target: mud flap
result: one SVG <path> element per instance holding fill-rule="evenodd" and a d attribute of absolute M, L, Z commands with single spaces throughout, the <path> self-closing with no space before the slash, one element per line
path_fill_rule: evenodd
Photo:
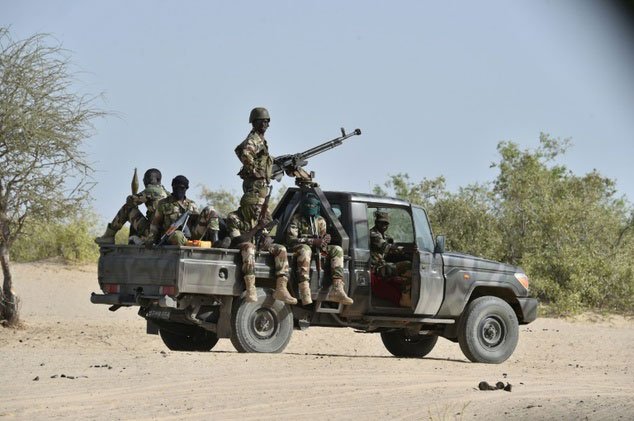
<path fill-rule="evenodd" d="M 221 302 L 219 318 L 217 324 L 216 330 L 216 334 L 218 338 L 230 338 L 232 333 L 231 322 L 232 308 L 234 296 L 223 296 L 221 298 Z"/>

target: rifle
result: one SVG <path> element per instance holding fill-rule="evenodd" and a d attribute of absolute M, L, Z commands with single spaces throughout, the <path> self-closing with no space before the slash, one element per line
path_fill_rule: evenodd
<path fill-rule="evenodd" d="M 246 233 L 232 239 L 230 247 L 235 248 L 238 244 L 250 241 L 255 235 L 257 245 L 260 241 L 259 236 L 260 238 L 262 231 L 266 230 L 268 231 L 273 229 L 279 222 L 276 218 L 266 223 L 262 222 L 258 222 L 255 227 Z"/>
<path fill-rule="evenodd" d="M 318 281 L 321 275 L 321 248 L 316 246 L 313 246 L 313 253 L 316 255 L 315 260 L 317 276 Z M 313 217 L 309 217 L 311 226 L 311 230 L 313 234 L 313 238 L 319 238 L 319 234 L 317 232 L 317 227 Z"/>
<path fill-rule="evenodd" d="M 133 177 L 131 183 L 131 190 L 133 195 L 135 195 L 138 193 L 139 183 L 138 177 L 137 174 L 137 168 L 135 168 L 134 171 Z"/>
<path fill-rule="evenodd" d="M 361 130 L 357 128 L 352 132 L 347 135 L 343 127 L 341 130 L 342 136 L 331 140 L 309 149 L 300 153 L 283 155 L 274 158 L 272 173 L 272 178 L 279 182 L 285 172 L 293 172 L 298 170 L 305 166 L 308 162 L 307 160 L 312 157 L 341 145 L 343 141 L 350 137 L 361 134 Z"/>
<path fill-rule="evenodd" d="M 172 236 L 177 229 L 182 226 L 186 226 L 188 220 L 190 215 L 190 211 L 186 211 L 180 218 L 171 224 L 163 235 L 160 240 L 156 245 L 159 246 L 161 245 Z"/>

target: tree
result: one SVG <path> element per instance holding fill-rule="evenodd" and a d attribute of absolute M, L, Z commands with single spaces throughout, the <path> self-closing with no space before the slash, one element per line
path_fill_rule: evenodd
<path fill-rule="evenodd" d="M 624 198 L 616 197 L 615 182 L 594 171 L 579 177 L 564 166 L 557 164 L 571 144 L 569 139 L 557 139 L 541 133 L 537 149 L 522 150 L 514 142 L 502 142 L 498 144 L 499 161 L 493 164 L 499 173 L 493 182 L 485 185 L 470 185 L 454 193 L 446 192 L 443 177 L 413 183 L 406 174 L 392 175 L 384 185 L 398 197 L 427 207 L 434 232 L 447 235 L 447 248 L 466 252 L 522 266 L 531 277 L 531 292 L 560 313 L 572 313 L 588 308 L 631 312 L 634 306 L 634 210 Z M 378 194 L 388 194 L 383 188 L 376 186 L 373 190 Z"/>
<path fill-rule="evenodd" d="M 91 167 L 80 145 L 93 133 L 92 119 L 106 114 L 93 106 L 96 98 L 75 93 L 73 89 L 74 77 L 70 70 L 69 53 L 58 44 L 48 45 L 51 36 L 39 34 L 17 41 L 13 40 L 7 28 L 0 28 L 0 263 L 3 275 L 3 283 L 0 289 L 0 319 L 5 324 L 14 324 L 19 321 L 18 298 L 14 293 L 10 265 L 10 249 L 30 223 L 46 221 L 52 223 L 72 215 L 83 209 L 89 198 Z"/>

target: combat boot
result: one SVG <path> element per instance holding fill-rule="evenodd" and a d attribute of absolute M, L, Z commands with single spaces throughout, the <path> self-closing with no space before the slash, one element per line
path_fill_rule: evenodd
<path fill-rule="evenodd" d="M 344 305 L 349 305 L 353 304 L 353 300 L 348 296 L 344 290 L 344 284 L 342 279 L 338 278 L 333 278 L 332 286 L 326 298 L 326 301 L 338 302 Z"/>
<path fill-rule="evenodd" d="M 255 275 L 245 275 L 244 277 L 246 294 L 245 297 L 245 301 L 248 302 L 257 302 L 257 292 L 255 286 Z"/>
<path fill-rule="evenodd" d="M 115 230 L 112 226 L 112 224 L 108 224 L 107 228 L 104 234 L 101 236 L 94 239 L 95 243 L 102 245 L 114 244 L 115 242 L 115 237 L 117 230 Z"/>
<path fill-rule="evenodd" d="M 312 303 L 312 299 L 311 294 L 310 285 L 308 281 L 303 281 L 298 284 L 299 290 L 299 294 L 303 305 L 308 305 Z"/>
<path fill-rule="evenodd" d="M 297 299 L 291 296 L 287 288 L 287 284 L 288 280 L 285 276 L 278 276 L 276 282 L 276 289 L 273 294 L 273 298 L 275 299 L 291 305 L 297 304 Z"/>

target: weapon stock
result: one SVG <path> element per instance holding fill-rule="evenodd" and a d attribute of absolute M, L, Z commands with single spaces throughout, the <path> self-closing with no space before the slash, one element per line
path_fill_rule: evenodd
<path fill-rule="evenodd" d="M 180 218 L 170 225 L 159 241 L 156 245 L 159 246 L 163 244 L 167 240 L 171 237 L 178 228 L 186 224 L 188 220 L 190 215 L 190 211 L 186 211 Z"/>
<path fill-rule="evenodd" d="M 293 172 L 305 166 L 310 158 L 341 145 L 347 138 L 357 135 L 361 135 L 361 130 L 357 128 L 353 132 L 346 134 L 344 128 L 341 129 L 342 136 L 336 138 L 302 152 L 294 154 L 282 155 L 274 159 L 272 178 L 280 182 L 284 172 Z"/>

